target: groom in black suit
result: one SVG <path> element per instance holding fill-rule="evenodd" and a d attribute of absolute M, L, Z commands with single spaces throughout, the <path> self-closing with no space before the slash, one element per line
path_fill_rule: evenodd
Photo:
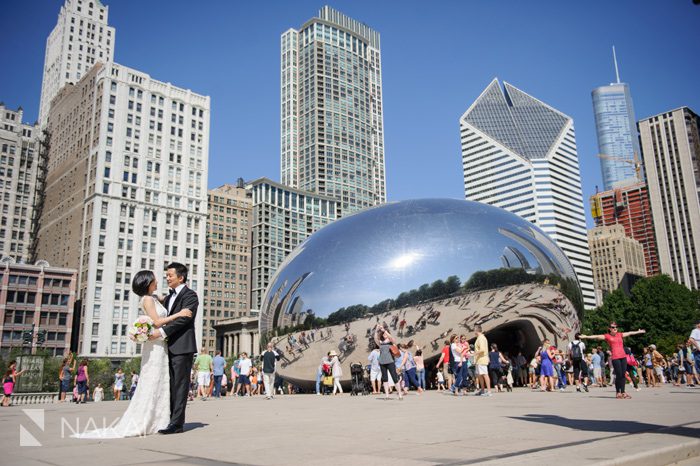
<path fill-rule="evenodd" d="M 173 315 L 184 309 L 189 309 L 192 313 L 191 318 L 181 317 L 160 328 L 161 334 L 167 341 L 169 360 L 170 388 L 170 400 L 171 416 L 169 425 L 158 433 L 167 434 L 183 432 L 186 405 L 188 397 L 191 370 L 194 355 L 197 351 L 194 323 L 199 303 L 197 293 L 186 286 L 188 268 L 182 264 L 174 262 L 166 267 L 166 278 L 170 291 L 163 304 L 168 311 L 168 315 Z"/>

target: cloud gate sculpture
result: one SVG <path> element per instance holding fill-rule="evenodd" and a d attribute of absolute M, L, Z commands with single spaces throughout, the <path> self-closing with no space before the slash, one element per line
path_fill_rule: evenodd
<path fill-rule="evenodd" d="M 260 332 L 263 345 L 270 340 L 283 355 L 277 370 L 285 379 L 304 386 L 314 383 L 321 357 L 333 349 L 343 364 L 344 381 L 350 380 L 350 363 L 366 365 L 377 323 L 384 322 L 398 340 L 421 347 L 427 365 L 436 362 L 445 339 L 454 333 L 475 340 L 474 326 L 480 323 L 490 342 L 497 342 L 503 352 L 523 351 L 527 358 L 531 356 L 545 337 L 561 348 L 579 327 L 583 305 L 579 285 L 572 266 L 561 250 L 542 230 L 516 215 L 492 206 L 463 200 L 426 199 L 392 203 L 364 210 L 329 224 L 312 235 L 282 263 L 267 289 L 260 315 Z"/>

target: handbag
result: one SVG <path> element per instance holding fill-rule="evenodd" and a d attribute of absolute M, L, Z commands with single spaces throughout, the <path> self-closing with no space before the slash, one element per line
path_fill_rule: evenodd
<path fill-rule="evenodd" d="M 401 353 L 397 345 L 393 344 L 390 347 L 390 351 L 393 357 L 396 358 L 400 356 L 401 354 Z"/>

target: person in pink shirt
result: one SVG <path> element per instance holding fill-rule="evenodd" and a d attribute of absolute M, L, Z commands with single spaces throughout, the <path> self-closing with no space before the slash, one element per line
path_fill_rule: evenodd
<path fill-rule="evenodd" d="M 616 399 L 628 399 L 632 397 L 625 392 L 625 375 L 627 371 L 627 359 L 623 343 L 623 338 L 629 336 L 641 334 L 645 333 L 645 330 L 641 329 L 629 332 L 618 332 L 617 325 L 614 321 L 609 326 L 609 333 L 598 335 L 580 335 L 580 339 L 605 340 L 611 349 L 611 357 L 613 369 L 615 375 Z"/>

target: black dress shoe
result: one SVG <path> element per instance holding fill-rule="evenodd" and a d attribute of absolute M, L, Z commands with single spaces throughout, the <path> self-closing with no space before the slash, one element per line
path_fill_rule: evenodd
<path fill-rule="evenodd" d="M 159 434 L 163 434 L 166 435 L 171 434 L 180 433 L 184 432 L 182 427 L 170 425 L 164 429 L 158 431 Z"/>

